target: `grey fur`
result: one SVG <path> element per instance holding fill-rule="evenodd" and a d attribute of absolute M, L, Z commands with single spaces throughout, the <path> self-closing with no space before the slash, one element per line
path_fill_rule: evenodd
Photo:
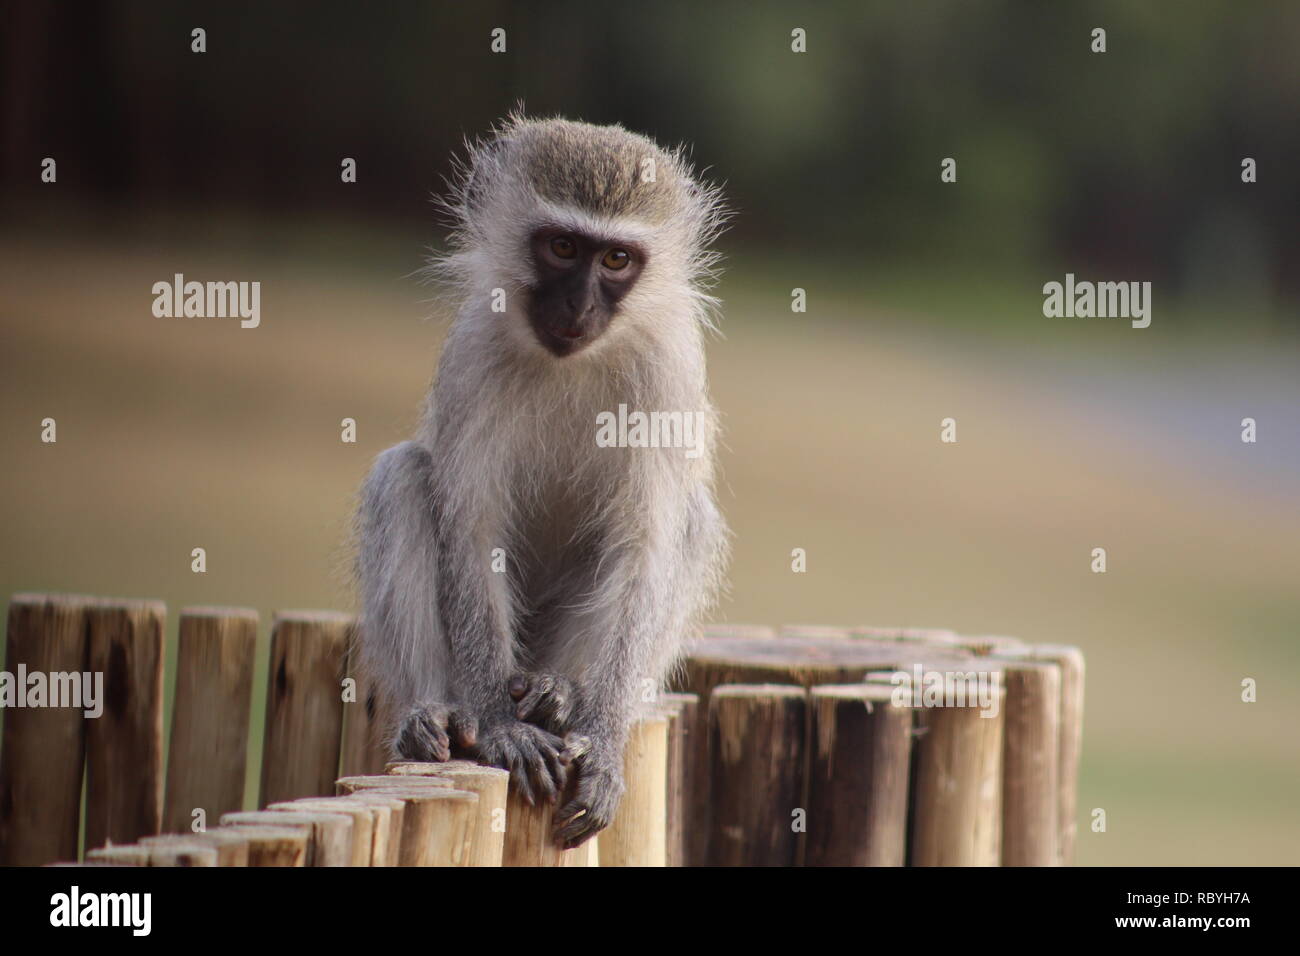
<path fill-rule="evenodd" d="M 704 290 L 714 262 L 706 248 L 724 221 L 717 189 L 697 182 L 679 150 L 671 153 L 621 128 L 514 116 L 471 150 L 445 206 L 453 218 L 452 252 L 431 267 L 460 298 L 418 436 L 381 454 L 365 484 L 358 518 L 362 661 L 377 685 L 384 721 L 397 753 L 427 748 L 444 757 L 438 727 L 475 744 L 482 757 L 509 766 L 518 786 L 549 796 L 565 784 L 564 762 L 576 755 L 577 781 L 571 800 L 557 812 L 561 845 L 576 845 L 608 822 L 621 793 L 622 748 L 646 687 L 660 688 L 685 640 L 717 595 L 726 561 L 726 530 L 713 498 L 716 417 L 707 391 L 703 339 L 714 303 Z M 560 359 L 541 348 L 527 328 L 530 231 L 559 217 L 580 220 L 584 228 L 620 238 L 630 230 L 651 249 L 648 264 L 606 333 L 581 353 Z M 704 418 L 704 455 L 690 459 L 678 448 L 597 448 L 596 415 L 624 403 L 631 409 L 696 411 Z M 540 672 L 540 686 L 566 688 L 563 726 L 522 722 L 507 685 L 520 672 Z M 639 181 L 643 158 L 655 159 L 656 182 Z M 506 313 L 491 312 L 492 289 L 506 290 Z M 495 547 L 509 556 L 506 574 L 491 570 Z"/>

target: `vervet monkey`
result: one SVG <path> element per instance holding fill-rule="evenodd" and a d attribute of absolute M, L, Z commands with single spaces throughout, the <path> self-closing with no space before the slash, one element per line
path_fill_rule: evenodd
<path fill-rule="evenodd" d="M 652 702 L 694 626 L 719 592 L 728 536 L 713 496 L 716 416 L 708 394 L 703 341 L 715 303 L 706 290 L 716 259 L 707 249 L 725 220 L 718 189 L 697 180 L 684 156 L 620 127 L 513 116 L 470 149 L 443 204 L 452 217 L 451 251 L 430 267 L 456 294 L 458 310 L 445 342 L 422 424 L 415 438 L 381 453 L 365 483 L 358 517 L 362 660 L 376 687 L 393 753 L 406 759 L 441 760 L 462 752 L 508 769 L 523 795 L 561 803 L 555 814 L 557 845 L 573 848 L 609 824 L 622 794 L 623 744 L 643 702 Z M 619 413 L 620 405 L 637 412 L 687 413 L 697 425 L 694 452 L 684 447 L 610 447 L 596 440 L 601 416 Z"/>

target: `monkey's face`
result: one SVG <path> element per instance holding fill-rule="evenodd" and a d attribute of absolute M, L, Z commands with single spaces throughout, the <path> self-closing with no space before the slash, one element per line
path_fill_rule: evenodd
<path fill-rule="evenodd" d="M 540 344 L 558 357 L 571 355 L 587 347 L 604 333 L 617 314 L 619 303 L 635 285 L 647 262 L 647 252 L 641 244 L 628 241 L 613 241 L 559 226 L 543 226 L 532 233 L 530 240 L 533 274 L 527 311 L 529 322 Z"/>

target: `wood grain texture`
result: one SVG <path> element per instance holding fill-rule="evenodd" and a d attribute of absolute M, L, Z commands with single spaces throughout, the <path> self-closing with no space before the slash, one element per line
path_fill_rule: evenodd
<path fill-rule="evenodd" d="M 103 600 L 90 609 L 87 645 L 89 671 L 103 673 L 105 705 L 101 717 L 87 720 L 86 753 L 85 846 L 132 842 L 144 836 L 158 834 L 161 828 L 163 793 L 163 669 L 165 604 L 155 601 Z"/>
<path fill-rule="evenodd" d="M 601 834 L 601 865 L 609 867 L 662 867 L 666 865 L 667 837 L 668 719 L 660 714 L 640 718 L 631 728 L 624 755 L 625 791 L 611 824 Z"/>
<path fill-rule="evenodd" d="M 221 817 L 221 826 L 264 826 L 302 830 L 307 835 L 305 867 L 347 867 L 352 859 L 352 836 L 353 820 L 348 814 L 336 812 L 278 811 L 264 810 L 229 813 Z"/>
<path fill-rule="evenodd" d="M 61 860 L 75 860 L 78 852 L 86 724 L 81 707 L 19 707 L 5 708 L 0 746 L 0 866 L 38 866 Z M 17 682 L 20 666 L 29 674 L 82 674 L 87 671 L 87 610 L 94 599 L 78 595 L 17 594 L 9 601 L 5 668 Z M 26 687 L 14 686 L 15 693 L 25 693 Z"/>
<path fill-rule="evenodd" d="M 350 616 L 331 612 L 297 611 L 277 613 L 273 624 L 261 774 L 260 802 L 262 806 L 306 796 L 326 796 L 332 794 L 339 767 L 343 721 L 342 682 L 353 620 Z"/>
<path fill-rule="evenodd" d="M 169 744 L 163 826 L 167 831 L 178 832 L 190 830 L 196 809 L 202 809 L 206 820 L 216 820 L 224 813 L 242 810 L 245 788 L 251 695 L 258 624 L 257 612 L 251 609 L 194 607 L 183 609 L 180 616 L 172 726 Z"/>
<path fill-rule="evenodd" d="M 811 747 L 807 845 L 804 863 L 809 866 L 904 866 L 906 858 L 908 791 L 914 711 L 910 704 L 894 706 L 892 686 L 862 684 L 816 687 L 810 693 Z"/>
<path fill-rule="evenodd" d="M 775 685 L 734 685 L 715 688 L 710 701 L 712 812 L 708 862 L 716 866 L 796 866 L 802 850 L 803 833 L 796 829 L 797 811 L 804 809 L 806 692 L 802 687 Z"/>

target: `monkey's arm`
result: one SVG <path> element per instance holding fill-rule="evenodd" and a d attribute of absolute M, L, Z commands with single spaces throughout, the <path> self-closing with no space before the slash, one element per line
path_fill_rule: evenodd
<path fill-rule="evenodd" d="M 510 770 L 517 787 L 530 803 L 535 794 L 555 801 L 564 785 L 566 773 L 562 739 L 546 730 L 518 719 L 507 685 L 516 668 L 511 599 L 506 573 L 493 572 L 491 558 L 494 549 L 508 547 L 505 507 L 490 498 L 490 490 L 479 484 L 439 485 L 435 479 L 435 495 L 439 503 L 435 532 L 438 579 L 438 608 L 450 654 L 449 673 L 457 713 L 472 713 L 476 728 L 476 750 L 481 759 Z"/>
<path fill-rule="evenodd" d="M 631 723 L 643 704 L 653 703 L 679 653 L 686 633 L 716 596 L 726 553 L 726 530 L 708 489 L 700 486 L 689 491 L 673 520 L 664 521 L 664 512 L 645 516 L 649 519 L 615 556 L 607 555 L 598 586 L 602 596 L 582 622 L 578 638 L 565 648 L 563 669 L 576 676 L 569 741 L 582 739 L 586 751 L 578 759 L 578 784 L 575 796 L 556 813 L 556 839 L 564 847 L 575 847 L 610 823 L 623 791 L 623 753 Z"/>
<path fill-rule="evenodd" d="M 415 759 L 450 759 L 449 731 L 473 731 L 453 721 L 447 685 L 447 650 L 439 625 L 436 601 L 437 587 L 434 542 L 434 505 L 430 483 L 431 459 L 424 447 L 409 441 L 384 451 L 377 459 L 363 487 L 357 521 L 359 549 L 357 569 L 361 606 L 359 636 L 363 668 L 377 688 L 385 730 L 395 755 Z"/>

